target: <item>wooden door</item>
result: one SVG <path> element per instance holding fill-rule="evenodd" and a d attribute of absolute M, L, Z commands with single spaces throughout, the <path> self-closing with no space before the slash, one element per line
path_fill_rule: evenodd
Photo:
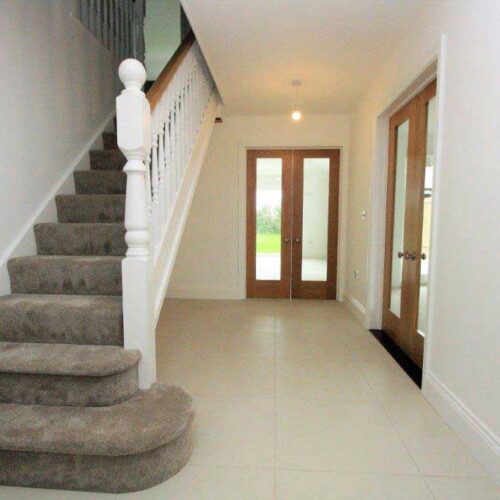
<path fill-rule="evenodd" d="M 340 150 L 293 150 L 293 197 L 292 272 L 292 298 L 329 299 L 336 299 L 338 229 L 339 160 L 340 162 Z"/>
<path fill-rule="evenodd" d="M 427 132 L 429 119 L 428 106 L 430 100 L 435 97 L 436 82 L 432 82 L 429 86 L 390 119 L 389 128 L 388 185 L 387 196 L 383 316 L 383 329 L 412 359 L 417 365 L 422 366 L 424 341 L 423 333 L 419 328 L 419 315 L 427 305 L 422 299 L 420 280 L 422 263 L 428 257 L 422 252 L 425 184 L 429 139 Z"/>
<path fill-rule="evenodd" d="M 247 150 L 247 297 L 336 299 L 338 223 L 339 171 L 340 150 Z"/>
<path fill-rule="evenodd" d="M 291 202 L 292 178 L 292 152 L 288 150 L 247 150 L 247 236 L 246 240 L 247 264 L 247 297 L 290 298 L 292 213 Z"/>

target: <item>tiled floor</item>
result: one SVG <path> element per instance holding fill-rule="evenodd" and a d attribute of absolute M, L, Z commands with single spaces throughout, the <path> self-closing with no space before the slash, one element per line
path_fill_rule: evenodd
<path fill-rule="evenodd" d="M 426 402 L 418 389 L 373 337 L 354 320 L 342 305 L 334 302 L 259 300 L 237 301 L 171 301 L 166 302 L 158 328 L 158 374 L 161 382 L 180 384 L 193 395 L 197 413 L 195 421 L 196 445 L 190 462 L 180 473 L 165 483 L 149 490 L 119 497 L 139 499 L 212 500 L 321 499 L 463 499 L 472 500 L 500 498 L 500 492 L 461 442 Z M 112 495 L 45 491 L 17 488 L 0 488 L 0 499 L 105 499 Z"/>

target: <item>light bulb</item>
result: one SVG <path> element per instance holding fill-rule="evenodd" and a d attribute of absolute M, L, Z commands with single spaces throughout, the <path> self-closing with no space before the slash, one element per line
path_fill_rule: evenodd
<path fill-rule="evenodd" d="M 299 121 L 301 119 L 302 115 L 300 111 L 298 110 L 296 110 L 292 112 L 291 116 L 294 121 Z"/>

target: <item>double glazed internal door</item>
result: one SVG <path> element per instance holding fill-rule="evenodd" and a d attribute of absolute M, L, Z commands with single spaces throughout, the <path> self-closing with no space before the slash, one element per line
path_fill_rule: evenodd
<path fill-rule="evenodd" d="M 383 329 L 417 365 L 422 366 L 424 339 L 427 328 L 427 285 L 429 256 L 431 213 L 435 151 L 436 111 L 436 81 L 434 81 L 389 120 L 389 158 L 384 281 Z"/>
<path fill-rule="evenodd" d="M 247 150 L 247 297 L 336 299 L 338 219 L 339 164 L 340 150 Z"/>

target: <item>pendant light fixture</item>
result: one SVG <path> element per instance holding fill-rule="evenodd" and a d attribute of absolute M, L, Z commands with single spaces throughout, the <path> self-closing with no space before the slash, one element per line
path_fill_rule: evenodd
<path fill-rule="evenodd" d="M 298 98 L 299 88 L 301 85 L 301 80 L 296 79 L 292 81 L 292 85 L 294 88 L 294 109 L 291 115 L 292 119 L 297 122 L 298 121 L 302 118 L 302 114 L 298 107 Z"/>

